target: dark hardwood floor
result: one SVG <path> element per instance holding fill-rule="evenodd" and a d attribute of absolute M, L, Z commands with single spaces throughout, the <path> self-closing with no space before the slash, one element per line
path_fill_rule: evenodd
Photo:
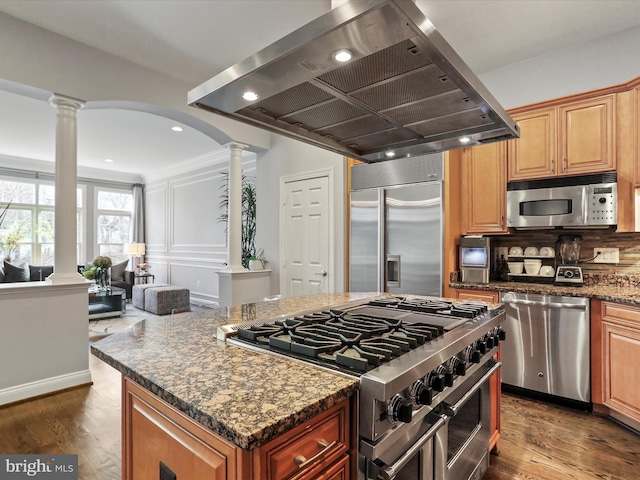
<path fill-rule="evenodd" d="M 491 466 L 483 480 L 634 480 L 640 478 L 640 437 L 608 419 L 598 417 L 588 413 L 503 394 L 503 426 L 498 455 L 491 455 Z M 79 455 L 79 480 L 121 480 L 120 374 L 90 354 L 90 365 L 94 382 L 93 386 L 80 388 L 45 397 L 0 408 L 0 453 L 75 453 Z"/>

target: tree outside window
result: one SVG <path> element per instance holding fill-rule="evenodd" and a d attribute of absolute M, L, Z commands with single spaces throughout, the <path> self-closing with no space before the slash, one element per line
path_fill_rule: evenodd
<path fill-rule="evenodd" d="M 133 194 L 130 192 L 100 189 L 98 192 L 97 202 L 98 208 L 98 247 L 99 255 L 108 256 L 115 262 L 123 261 L 129 258 L 124 252 L 124 244 L 130 242 L 131 222 L 131 218 L 133 210 Z"/>

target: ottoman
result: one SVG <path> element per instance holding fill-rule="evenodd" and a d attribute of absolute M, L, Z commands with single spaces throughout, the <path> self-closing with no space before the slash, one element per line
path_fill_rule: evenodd
<path fill-rule="evenodd" d="M 147 288 L 144 294 L 144 309 L 149 312 L 158 315 L 166 315 L 171 313 L 175 309 L 187 309 L 190 305 L 190 292 L 187 288 L 172 286 L 155 286 L 155 288 Z"/>
<path fill-rule="evenodd" d="M 144 300 L 145 298 L 145 291 L 151 288 L 159 287 L 164 286 L 169 286 L 166 284 L 139 284 L 132 287 L 132 305 L 137 308 L 145 310 Z"/>

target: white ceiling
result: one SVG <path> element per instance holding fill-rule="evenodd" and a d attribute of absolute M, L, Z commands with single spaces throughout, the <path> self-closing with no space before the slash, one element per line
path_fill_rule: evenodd
<path fill-rule="evenodd" d="M 77 41 L 181 80 L 194 87 L 321 14 L 332 6 L 330 0 L 50 0 L 0 0 L 0 11 Z M 451 45 L 476 74 L 592 40 L 640 25 L 640 0 L 417 0 L 417 4 Z M 177 135 L 169 130 L 175 122 L 155 115 L 123 110 L 88 110 L 79 112 L 79 165 L 136 173 L 202 157 L 217 146 L 213 140 L 189 128 Z M 54 117 L 51 107 L 42 102 L 0 90 L 0 131 L 7 132 L 0 144 L 0 155 L 46 160 L 54 160 Z M 113 164 L 105 164 L 104 158 L 114 158 Z"/>

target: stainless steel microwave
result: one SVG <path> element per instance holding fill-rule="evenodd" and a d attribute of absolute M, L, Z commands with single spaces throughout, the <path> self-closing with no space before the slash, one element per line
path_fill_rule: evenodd
<path fill-rule="evenodd" d="M 568 228 L 582 228 L 597 227 L 604 228 L 617 224 L 617 174 L 609 173 L 528 181 L 510 182 L 507 186 L 507 227 L 519 229 L 533 229 L 561 227 Z"/>

